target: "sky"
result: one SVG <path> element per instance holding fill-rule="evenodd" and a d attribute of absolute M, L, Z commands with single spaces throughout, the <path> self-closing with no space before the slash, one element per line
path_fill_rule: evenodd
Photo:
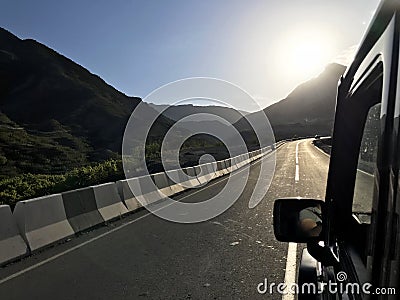
<path fill-rule="evenodd" d="M 319 74 L 328 63 L 335 62 L 348 64 L 366 30 L 380 0 L 337 0 L 333 1 L 309 0 L 158 0 L 113 0 L 81 1 L 2 0 L 0 7 L 0 25 L 21 38 L 32 38 L 52 48 L 88 69 L 125 94 L 143 98 L 154 90 L 170 82 L 189 77 L 210 77 L 229 81 L 245 90 L 263 107 L 284 98 L 299 84 Z"/>

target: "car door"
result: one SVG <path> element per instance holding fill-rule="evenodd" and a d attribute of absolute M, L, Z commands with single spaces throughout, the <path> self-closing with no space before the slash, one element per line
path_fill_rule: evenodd
<path fill-rule="evenodd" d="M 345 272 L 347 282 L 357 283 L 361 286 L 366 283 L 372 283 L 374 287 L 379 287 L 386 283 L 387 261 L 388 251 L 384 248 L 389 244 L 388 237 L 392 233 L 394 193 L 391 174 L 393 147 L 392 148 L 393 114 L 397 83 L 398 47 L 398 22 L 393 7 L 384 5 L 376 17 L 359 50 L 354 62 L 347 71 L 341 83 L 339 90 L 331 159 L 328 180 L 326 200 L 332 213 L 330 220 L 330 229 L 324 241 L 333 248 L 339 246 L 337 253 L 339 260 L 334 272 Z M 363 298 L 360 294 L 349 297 Z"/>

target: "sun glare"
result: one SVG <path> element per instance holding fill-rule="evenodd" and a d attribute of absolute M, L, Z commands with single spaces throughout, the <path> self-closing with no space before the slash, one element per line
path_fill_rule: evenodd
<path fill-rule="evenodd" d="M 332 53 L 332 51 L 328 41 L 324 35 L 316 32 L 303 31 L 290 34 L 281 45 L 280 58 L 280 62 L 281 68 L 285 75 L 305 80 L 309 79 L 311 77 L 318 75 L 330 61 Z"/>

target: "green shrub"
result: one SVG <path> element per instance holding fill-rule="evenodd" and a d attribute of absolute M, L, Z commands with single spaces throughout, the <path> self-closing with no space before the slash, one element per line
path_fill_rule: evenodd
<path fill-rule="evenodd" d="M 70 190 L 117 180 L 124 178 L 121 160 L 108 160 L 94 165 L 76 168 L 62 175 L 29 174 L 25 174 L 5 179 L 0 180 L 0 203 L 13 206 L 17 201 L 34 198 L 50 194 L 63 192 Z"/>

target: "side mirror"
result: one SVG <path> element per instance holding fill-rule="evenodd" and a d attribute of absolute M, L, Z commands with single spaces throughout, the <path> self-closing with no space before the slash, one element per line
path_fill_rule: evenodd
<path fill-rule="evenodd" d="M 274 206 L 273 219 L 274 233 L 277 240 L 284 242 L 291 242 L 304 243 L 312 241 L 318 241 L 322 240 L 322 228 L 324 205 L 324 201 L 314 199 L 292 198 L 288 198 L 284 199 L 279 199 L 275 201 Z"/>

